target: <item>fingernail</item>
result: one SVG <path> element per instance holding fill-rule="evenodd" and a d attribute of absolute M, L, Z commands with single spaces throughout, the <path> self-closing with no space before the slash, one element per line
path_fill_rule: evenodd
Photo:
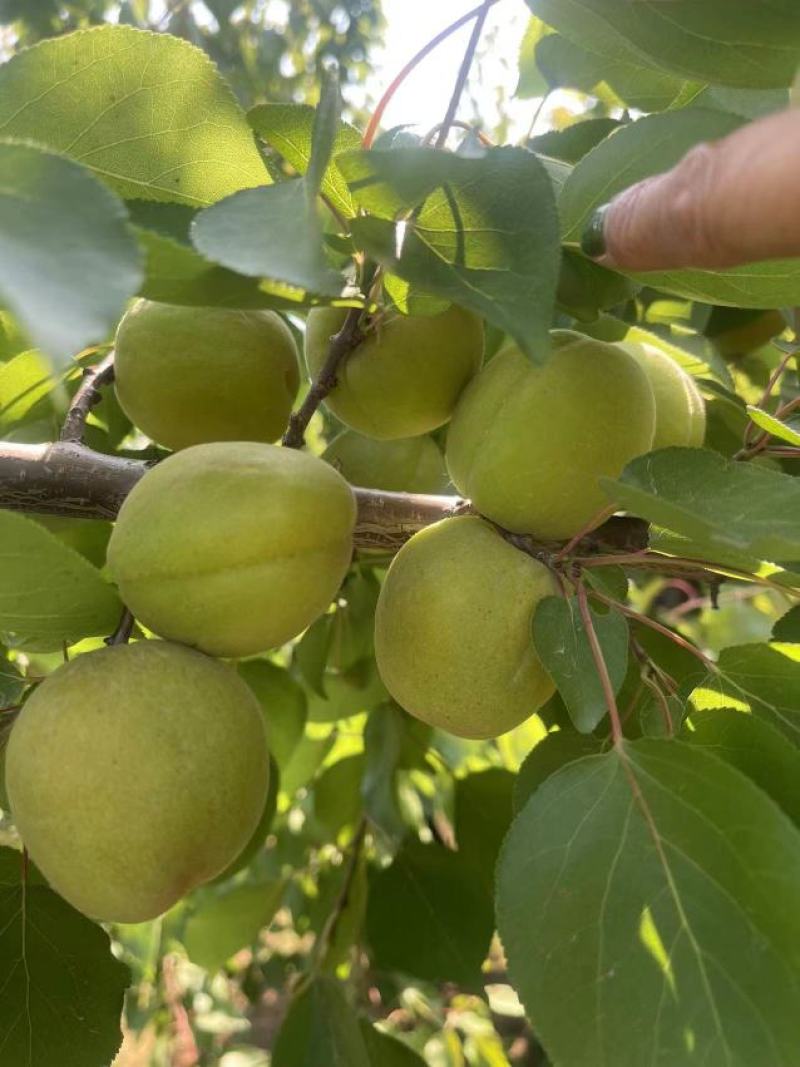
<path fill-rule="evenodd" d="M 597 208 L 590 217 L 583 231 L 581 239 L 581 250 L 591 258 L 599 258 L 605 254 L 607 249 L 605 235 L 605 218 L 610 205 L 606 203 Z"/>

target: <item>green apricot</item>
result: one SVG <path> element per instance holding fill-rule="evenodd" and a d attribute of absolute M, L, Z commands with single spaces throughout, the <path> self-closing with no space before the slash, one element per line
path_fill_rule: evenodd
<path fill-rule="evenodd" d="M 393 559 L 380 594 L 375 617 L 375 653 L 380 675 L 393 698 L 409 713 L 424 722 L 464 738 L 491 738 L 510 730 L 530 716 L 552 696 L 555 687 L 535 653 L 531 635 L 531 618 L 540 599 L 558 592 L 553 578 L 545 566 L 508 543 L 488 522 L 474 515 L 443 520 L 414 535 Z"/>
<path fill-rule="evenodd" d="M 115 342 L 115 378 L 117 397 L 125 413 L 142 432 L 161 445 L 173 451 L 204 442 L 233 440 L 274 441 L 284 431 L 299 384 L 298 350 L 289 327 L 272 311 L 173 306 L 139 299 L 120 321 Z"/>
<path fill-rule="evenodd" d="M 426 435 L 384 441 L 366 437 L 350 429 L 337 436 L 323 453 L 322 458 L 336 468 L 351 485 L 389 491 L 436 494 L 444 492 L 449 480 L 443 454 L 432 438 Z"/>
<path fill-rule="evenodd" d="M 648 378 L 635 359 L 620 347 L 563 329 L 552 332 L 552 353 L 545 365 L 533 365 L 514 345 L 501 351 L 466 389 L 449 428 L 446 457 L 451 478 L 461 494 L 470 498 L 478 511 L 506 529 L 544 539 L 565 540 L 577 533 L 609 502 L 598 482 L 602 476 L 616 477 L 631 459 L 650 450 L 655 426 L 655 400 Z"/>
<path fill-rule="evenodd" d="M 391 312 L 370 324 L 365 338 L 347 358 L 338 374 L 338 383 L 326 399 L 325 404 L 343 423 L 361 433 L 379 439 L 403 438 L 428 433 L 448 421 L 463 389 L 479 369 L 483 358 L 484 341 L 482 320 L 471 312 L 452 305 L 445 311 L 433 316 L 408 317 Z M 307 319 L 305 350 L 309 374 L 316 376 L 324 363 L 331 337 L 340 330 L 347 310 L 332 308 L 320 308 L 311 310 Z"/>
<path fill-rule="evenodd" d="M 267 444 L 244 442 L 222 442 L 196 446 L 174 454 L 147 472 L 124 501 L 109 544 L 108 564 L 123 599 L 137 619 L 160 636 L 196 647 L 215 656 L 242 657 L 277 646 L 293 638 L 325 611 L 346 573 L 352 556 L 356 501 L 346 481 L 328 464 L 308 454 Z"/>
<path fill-rule="evenodd" d="M 241 852 L 256 828 L 263 811 L 269 783 L 269 760 L 263 714 L 252 692 L 230 667 L 185 647 L 155 640 L 108 648 L 81 655 L 56 670 L 31 694 L 13 727 L 7 751 L 7 784 L 13 818 L 34 862 L 57 891 L 76 908 L 97 921 L 140 922 L 159 916 L 189 891 L 217 875 Z"/>
<path fill-rule="evenodd" d="M 700 447 L 705 439 L 706 417 L 704 401 L 692 377 L 677 364 L 666 352 L 652 344 L 635 342 L 622 345 L 637 361 L 647 374 L 654 393 L 656 409 L 656 422 L 652 450 L 673 446 Z"/>

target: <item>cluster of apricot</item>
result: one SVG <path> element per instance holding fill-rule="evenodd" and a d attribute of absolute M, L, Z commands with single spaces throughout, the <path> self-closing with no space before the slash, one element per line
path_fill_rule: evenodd
<path fill-rule="evenodd" d="M 540 599 L 557 591 L 549 569 L 506 539 L 504 531 L 563 542 L 584 527 L 607 503 L 597 479 L 618 474 L 630 459 L 655 447 L 701 444 L 706 420 L 702 401 L 690 377 L 657 346 L 609 344 L 567 331 L 554 331 L 550 360 L 535 366 L 511 343 L 484 363 L 482 320 L 457 306 L 429 318 L 386 314 L 363 320 L 363 338 L 344 364 L 326 406 L 347 427 L 320 458 L 273 444 L 285 427 L 301 380 L 294 334 L 275 312 L 172 307 L 139 300 L 124 317 L 116 334 L 116 386 L 119 402 L 140 432 L 174 453 L 147 472 L 124 501 L 109 545 L 108 570 L 137 621 L 160 638 L 83 653 L 53 673 L 28 699 L 13 729 L 7 753 L 7 787 L 16 824 L 33 859 L 62 896 L 95 919 L 137 922 L 160 914 L 185 893 L 226 869 L 257 830 L 268 790 L 268 745 L 261 706 L 227 660 L 250 656 L 288 643 L 325 612 L 351 564 L 356 508 L 352 486 L 439 493 L 451 482 L 478 514 L 444 520 L 411 537 L 387 570 L 375 618 L 375 650 L 380 675 L 393 698 L 412 715 L 465 738 L 500 735 L 533 713 L 554 691 L 530 641 L 530 619 Z M 322 307 L 308 314 L 304 353 L 310 377 L 317 373 L 346 312 Z M 445 457 L 429 434 L 450 421 Z"/>

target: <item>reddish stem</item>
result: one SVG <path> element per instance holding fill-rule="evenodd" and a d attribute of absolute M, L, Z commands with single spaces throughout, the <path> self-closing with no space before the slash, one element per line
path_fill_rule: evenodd
<path fill-rule="evenodd" d="M 625 605 L 592 589 L 592 596 L 609 606 L 615 608 L 633 620 L 647 626 L 671 640 L 677 645 L 697 657 L 710 671 L 716 671 L 716 664 L 695 646 L 678 634 L 649 617 L 644 615 Z"/>
<path fill-rule="evenodd" d="M 614 514 L 615 510 L 615 506 L 606 506 L 594 515 L 588 521 L 558 552 L 553 558 L 554 563 L 560 561 L 572 551 L 580 542 L 584 537 Z"/>
<path fill-rule="evenodd" d="M 474 19 L 485 16 L 484 12 L 499 0 L 487 0 L 456 20 L 429 41 L 401 70 L 392 81 L 380 99 L 370 119 L 362 140 L 363 147 L 368 150 L 372 145 L 386 108 L 396 92 L 408 76 L 419 64 L 428 55 L 440 44 L 460 28 Z"/>
<path fill-rule="evenodd" d="M 609 714 L 612 740 L 615 745 L 620 745 L 624 740 L 618 707 L 613 686 L 594 626 L 588 602 L 586 588 L 581 580 L 576 586 L 579 609 L 589 642 L 596 668 L 600 680 Z"/>

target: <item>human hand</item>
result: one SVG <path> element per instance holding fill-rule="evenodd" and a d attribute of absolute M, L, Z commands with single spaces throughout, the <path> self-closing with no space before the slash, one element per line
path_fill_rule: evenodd
<path fill-rule="evenodd" d="M 641 271 L 683 268 L 724 268 L 767 259 L 800 257 L 800 110 L 787 110 L 750 123 L 721 140 L 696 146 L 671 170 L 631 186 L 594 213 L 585 230 L 582 243 L 584 252 L 604 265 L 625 270 Z"/>

